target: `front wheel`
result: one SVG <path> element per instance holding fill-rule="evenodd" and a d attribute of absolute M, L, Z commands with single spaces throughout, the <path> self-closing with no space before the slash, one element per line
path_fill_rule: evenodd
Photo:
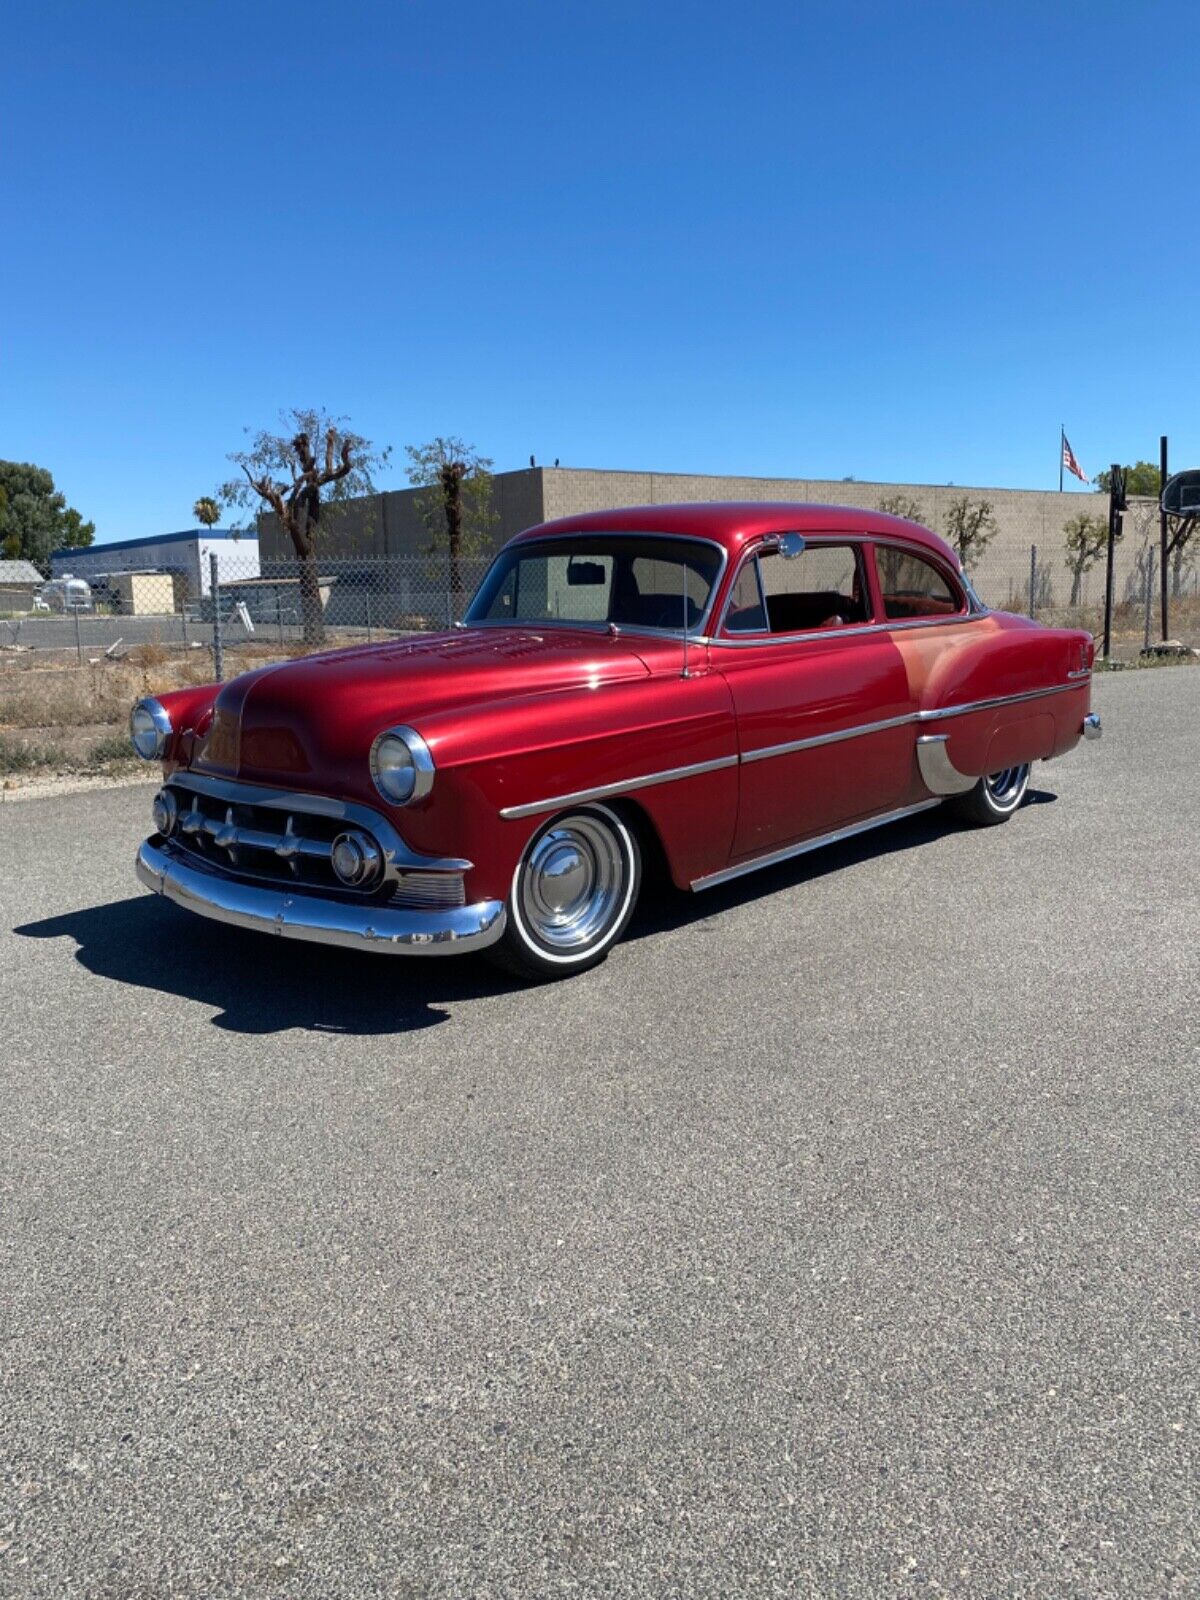
<path fill-rule="evenodd" d="M 1031 769 L 1028 763 L 1003 770 L 980 779 L 971 790 L 957 797 L 953 802 L 955 809 L 967 820 L 978 825 L 989 826 L 1004 822 L 1019 808 L 1028 787 Z"/>
<path fill-rule="evenodd" d="M 534 833 L 514 873 L 505 934 L 488 952 L 501 967 L 522 977 L 555 978 L 599 964 L 620 936 L 632 915 L 641 882 L 641 854 L 634 831 L 614 810 L 596 805 L 560 814 Z"/>

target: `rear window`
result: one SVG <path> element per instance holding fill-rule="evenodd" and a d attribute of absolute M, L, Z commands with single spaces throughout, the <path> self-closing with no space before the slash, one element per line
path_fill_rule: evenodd
<path fill-rule="evenodd" d="M 913 552 L 881 545 L 876 547 L 875 556 L 885 616 L 892 620 L 956 615 L 964 609 L 962 599 L 934 564 Z"/>

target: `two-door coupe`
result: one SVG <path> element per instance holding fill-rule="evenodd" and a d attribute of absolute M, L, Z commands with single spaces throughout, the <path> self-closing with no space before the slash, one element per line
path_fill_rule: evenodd
<path fill-rule="evenodd" d="M 136 858 L 141 882 L 186 908 L 230 924 L 291 937 L 393 953 L 438 954 L 484 949 L 522 975 L 574 973 L 601 960 L 630 921 L 648 853 L 662 860 L 679 888 L 699 890 L 949 800 L 976 823 L 1005 822 L 1022 803 L 1033 761 L 1059 756 L 1101 728 L 1090 708 L 1092 636 L 985 609 L 947 544 L 924 527 L 880 513 L 819 505 L 705 504 L 632 508 L 568 518 L 523 532 L 500 551 L 457 630 L 318 654 L 137 703 L 130 720 L 137 753 L 163 762 L 165 781 L 154 802 L 155 830 Z"/>

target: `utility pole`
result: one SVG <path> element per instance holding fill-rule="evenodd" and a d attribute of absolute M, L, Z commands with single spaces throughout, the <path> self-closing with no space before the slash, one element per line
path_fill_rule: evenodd
<path fill-rule="evenodd" d="M 1114 566 L 1115 544 L 1122 530 L 1122 514 L 1126 508 L 1126 486 L 1124 469 L 1117 464 L 1112 464 L 1110 472 L 1110 485 L 1107 547 L 1104 625 L 1102 657 L 1107 661 L 1111 651 L 1111 637 L 1114 588 Z"/>
<path fill-rule="evenodd" d="M 1161 641 L 1166 642 L 1169 636 L 1169 620 L 1168 616 L 1169 598 L 1168 572 L 1169 536 L 1169 515 L 1162 507 L 1161 493 L 1168 480 L 1168 436 L 1160 436 L 1160 557 Z"/>

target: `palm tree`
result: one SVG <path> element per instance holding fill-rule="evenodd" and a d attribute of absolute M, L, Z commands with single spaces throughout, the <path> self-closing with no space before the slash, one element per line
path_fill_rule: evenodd
<path fill-rule="evenodd" d="M 220 507 L 215 499 L 209 496 L 201 496 L 194 502 L 193 513 L 199 522 L 209 529 L 216 525 L 220 518 Z"/>

